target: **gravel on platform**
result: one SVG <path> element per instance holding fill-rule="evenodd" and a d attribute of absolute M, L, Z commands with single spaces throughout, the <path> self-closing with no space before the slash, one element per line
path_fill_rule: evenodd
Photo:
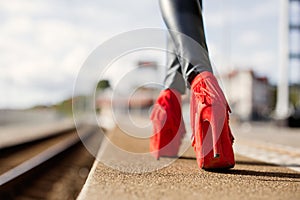
<path fill-rule="evenodd" d="M 105 165 L 99 161 L 94 163 L 94 166 L 82 191 L 78 199 L 87 199 L 91 200 L 96 199 L 199 199 L 220 199 L 224 200 L 229 199 L 300 199 L 300 174 L 286 168 L 260 162 L 236 155 L 236 159 L 237 163 L 234 169 L 221 172 L 210 172 L 199 169 L 194 158 L 180 158 L 166 167 L 158 170 L 146 173 L 131 173 L 119 171 Z M 120 129 L 115 129 L 110 139 L 115 144 L 120 144 L 122 148 L 132 152 L 136 147 L 138 152 L 143 152 L 149 145 L 135 145 L 130 137 L 125 136 Z M 110 151 L 109 147 L 102 146 L 102 154 L 109 153 Z M 158 161 L 154 160 L 153 162 L 164 162 L 164 158 Z M 145 167 L 150 163 L 144 162 Z M 114 155 L 117 159 L 119 155 Z M 150 141 L 144 141 L 145 144 Z"/>

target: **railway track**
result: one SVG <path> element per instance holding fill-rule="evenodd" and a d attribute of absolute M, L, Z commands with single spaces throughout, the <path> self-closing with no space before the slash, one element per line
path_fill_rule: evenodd
<path fill-rule="evenodd" d="M 76 199 L 83 185 L 91 167 L 94 161 L 94 157 L 86 150 L 84 144 L 88 144 L 91 150 L 96 152 L 100 146 L 101 140 L 101 134 L 97 134 L 98 127 L 90 126 L 82 126 L 80 132 L 80 138 L 78 135 L 75 128 L 69 129 L 53 136 L 2 149 L 0 149 L 0 199 Z"/>

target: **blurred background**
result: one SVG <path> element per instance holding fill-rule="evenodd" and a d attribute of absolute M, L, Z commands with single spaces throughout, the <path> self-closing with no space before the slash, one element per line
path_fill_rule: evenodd
<path fill-rule="evenodd" d="M 189 90 L 183 97 L 183 114 L 187 132 L 181 146 L 179 155 L 185 153 L 190 154 L 175 167 L 179 178 L 171 179 L 177 175 L 171 171 L 160 173 L 157 169 L 167 166 L 177 159 L 161 159 L 158 163 L 149 153 L 149 139 L 152 134 L 152 126 L 149 117 L 153 105 L 163 85 L 163 80 L 166 72 L 167 44 L 166 28 L 161 17 L 158 0 L 9 0 L 0 0 L 0 186 L 0 199 L 12 199 L 1 195 L 19 196 L 32 199 L 37 195 L 36 199 L 75 199 L 81 190 L 87 176 L 101 178 L 91 181 L 92 191 L 96 191 L 95 199 L 99 198 L 99 192 L 103 192 L 107 195 L 130 192 L 135 195 L 147 189 L 147 194 L 165 195 L 167 190 L 177 195 L 177 183 L 184 192 L 184 198 L 188 192 L 181 182 L 193 183 L 200 177 L 208 180 L 196 182 L 205 184 L 200 191 L 190 186 L 192 195 L 212 194 L 214 198 L 226 194 L 247 196 L 258 195 L 270 199 L 274 198 L 289 199 L 294 195 L 299 196 L 300 151 L 299 141 L 300 113 L 300 0 L 203 0 L 203 14 L 208 47 L 215 74 L 223 89 L 233 112 L 230 117 L 231 128 L 236 141 L 233 146 L 237 156 L 237 169 L 227 177 L 220 173 L 208 173 L 203 176 L 197 171 L 191 170 L 194 154 L 191 144 L 191 132 L 189 124 Z M 124 49 L 144 40 L 150 44 L 155 44 L 166 48 L 139 48 L 123 53 Z M 113 168 L 136 173 L 137 176 L 114 172 L 107 168 L 98 167 L 103 163 Z M 107 57 L 116 52 L 123 52 L 106 65 Z M 218 187 L 230 182 L 231 189 L 226 193 Z M 156 176 L 146 173 L 144 186 L 142 172 L 155 170 Z M 239 155 L 268 163 L 263 164 L 249 160 L 239 158 Z M 145 34 L 141 36 L 140 33 L 150 33 L 157 28 L 159 34 Z M 87 66 L 92 66 L 91 70 L 80 71 Z M 121 154 L 114 153 L 114 149 L 121 150 Z M 96 77 L 102 69 L 102 77 Z M 285 168 L 276 168 L 271 163 Z M 286 167 L 297 171 L 287 171 Z M 97 184 L 105 184 L 97 189 Z M 94 162 L 97 154 L 99 161 Z M 132 37 L 137 42 L 132 44 Z M 104 172 L 103 176 L 96 173 Z M 284 198 L 276 194 L 283 194 Z M 267 195 L 272 192 L 271 198 Z"/>
<path fill-rule="evenodd" d="M 66 117 L 72 117 L 72 94 L 77 75 L 84 62 L 92 51 L 100 44 L 118 34 L 135 29 L 144 28 L 165 28 L 159 12 L 158 0 L 145 0 L 141 1 L 131 0 L 121 1 L 113 0 L 81 1 L 77 0 L 71 1 L 64 0 L 26 1 L 18 0 L 8 1 L 0 0 L 0 49 L 1 53 L 0 62 L 0 126 L 5 126 L 10 124 L 60 120 Z M 212 62 L 232 108 L 234 121 L 241 122 L 256 120 L 271 121 L 275 119 L 289 126 L 299 126 L 300 86 L 300 6 L 298 0 L 256 0 L 250 1 L 228 0 L 204 0 L 204 8 L 203 12 L 208 45 Z M 99 112 L 118 84 L 118 75 L 131 71 L 138 77 L 147 72 L 147 79 L 154 80 L 162 83 L 164 73 L 165 57 L 163 53 L 145 51 L 140 53 L 131 55 L 131 59 L 122 59 L 114 64 L 115 70 L 108 71 L 105 80 L 100 80 L 97 86 L 96 106 Z M 150 108 L 158 92 L 151 87 L 144 87 L 132 96 L 130 108 Z M 127 88 L 134 88 L 138 85 L 141 78 L 134 78 L 127 82 Z M 85 97 L 79 96 L 75 98 L 84 105 Z"/>

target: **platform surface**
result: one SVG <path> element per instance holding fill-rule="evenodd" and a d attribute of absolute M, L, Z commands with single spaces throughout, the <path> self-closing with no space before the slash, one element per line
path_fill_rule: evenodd
<path fill-rule="evenodd" d="M 296 171 L 300 165 L 290 159 L 298 160 L 300 156 L 297 152 L 297 142 L 293 141 L 290 146 L 288 141 L 280 140 L 280 135 L 284 133 L 277 132 L 274 140 L 268 138 L 272 131 L 277 130 L 272 128 L 267 130 L 265 135 L 259 132 L 267 129 L 266 127 L 254 125 L 253 127 L 236 127 L 234 131 L 240 131 L 236 136 L 236 142 L 235 146 L 236 158 L 237 163 L 234 169 L 224 172 L 209 172 L 199 169 L 196 163 L 192 148 L 187 149 L 183 157 L 175 160 L 165 167 L 155 171 L 144 173 L 138 172 L 156 165 L 160 162 L 164 162 L 168 163 L 168 158 L 163 158 L 158 161 L 154 159 L 145 159 L 138 161 L 136 157 L 124 156 L 122 152 L 118 152 L 110 145 L 103 144 L 100 149 L 98 159 L 103 158 L 105 162 L 99 161 L 95 162 L 90 174 L 85 185 L 78 198 L 79 200 L 92 199 L 166 199 L 239 199 L 300 199 L 300 172 Z M 116 128 L 108 137 L 110 142 L 125 151 L 139 153 L 147 152 L 149 141 L 146 139 L 138 142 L 133 138 L 118 128 Z M 280 155 L 284 157 L 279 159 L 283 166 L 273 165 L 272 156 Z M 300 138 L 293 129 L 291 133 L 285 133 L 292 140 Z M 119 166 L 115 164 L 114 168 L 110 167 L 110 163 L 118 162 Z M 284 164 L 283 158 L 288 160 L 291 164 Z M 260 160 L 263 160 L 267 162 L 261 162 L 250 157 L 256 157 Z M 260 159 L 259 156 L 262 151 L 264 155 Z M 262 134 L 254 139 L 255 135 Z M 116 170 L 116 166 L 122 171 Z M 135 171 L 140 173 L 132 173 L 130 173 Z M 246 158 L 244 155 L 250 155 Z M 294 166 L 296 170 L 292 170 Z"/>

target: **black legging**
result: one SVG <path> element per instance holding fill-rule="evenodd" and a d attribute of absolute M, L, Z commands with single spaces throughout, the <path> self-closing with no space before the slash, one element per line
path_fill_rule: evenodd
<path fill-rule="evenodd" d="M 165 83 L 167 87 L 177 89 L 179 92 L 184 93 L 186 87 L 184 81 L 188 87 L 191 82 L 196 75 L 204 71 L 208 71 L 212 72 L 212 68 L 209 59 L 208 52 L 204 30 L 203 21 L 201 10 L 202 6 L 202 0 L 159 0 L 162 15 L 166 25 L 168 27 L 171 38 L 169 44 L 170 48 L 176 49 L 175 50 L 176 55 L 168 55 L 168 68 Z"/>

